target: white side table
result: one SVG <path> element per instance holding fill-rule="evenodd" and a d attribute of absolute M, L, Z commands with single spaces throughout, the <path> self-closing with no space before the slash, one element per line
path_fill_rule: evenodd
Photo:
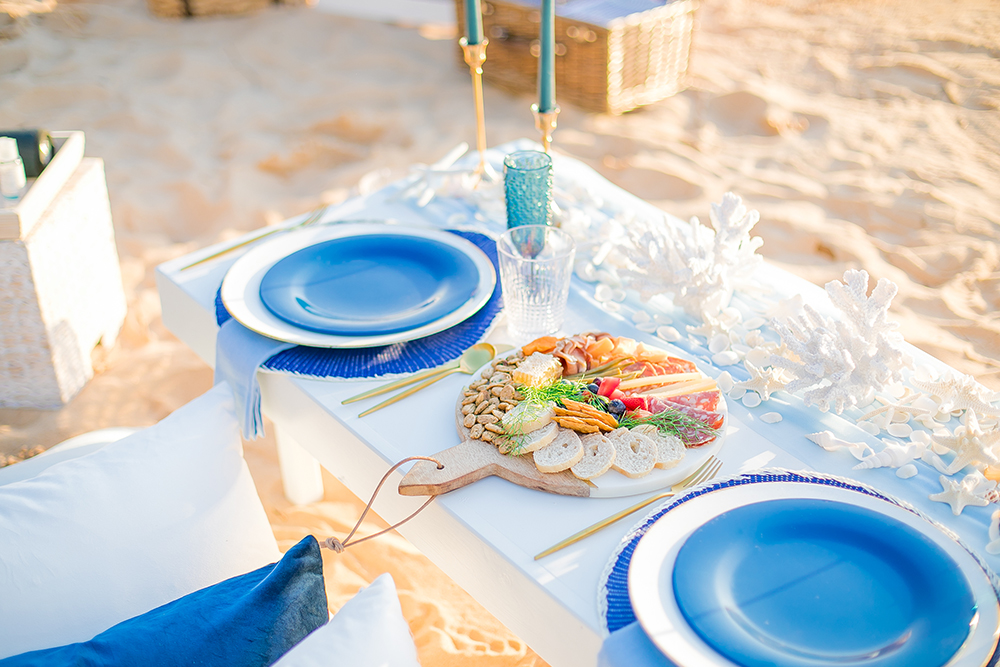
<path fill-rule="evenodd" d="M 79 156 L 68 150 L 65 156 L 77 164 L 57 164 L 55 158 L 45 170 L 64 171 L 64 182 L 57 185 L 44 181 L 45 171 L 30 188 L 51 189 L 51 200 L 32 215 L 29 223 L 0 234 L 0 408 L 58 408 L 70 400 L 93 375 L 91 352 L 98 341 L 112 346 L 125 318 L 126 306 L 102 159 L 82 157 L 82 132 L 79 138 Z M 25 204 L 36 205 L 30 190 L 21 198 Z"/>

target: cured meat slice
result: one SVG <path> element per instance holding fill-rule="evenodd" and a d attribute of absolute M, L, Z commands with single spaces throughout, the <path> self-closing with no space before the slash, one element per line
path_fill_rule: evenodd
<path fill-rule="evenodd" d="M 712 390 L 666 398 L 664 401 L 678 405 L 684 405 L 698 408 L 707 412 L 713 412 L 717 409 L 720 397 L 719 390 Z"/>
<path fill-rule="evenodd" d="M 622 371 L 626 373 L 638 373 L 640 377 L 648 377 L 658 374 L 658 369 L 653 366 L 650 362 L 641 361 L 637 362 L 634 362 L 622 368 Z"/>
<path fill-rule="evenodd" d="M 681 372 L 687 372 L 678 369 L 681 367 L 665 362 L 660 363 L 644 360 L 636 361 L 623 368 L 623 371 L 630 373 L 639 373 L 639 377 L 649 377 L 675 374 Z"/>
<path fill-rule="evenodd" d="M 669 375 L 680 373 L 688 373 L 698 371 L 696 366 L 692 361 L 674 357 L 668 357 L 663 361 L 638 360 L 627 366 L 623 370 L 627 372 L 639 372 L 641 377 Z"/>
<path fill-rule="evenodd" d="M 557 341 L 551 355 L 559 359 L 563 366 L 563 375 L 573 375 L 588 370 L 588 363 L 586 351 L 587 339 L 581 335 L 560 339 Z"/>
<path fill-rule="evenodd" d="M 719 429 L 724 421 L 724 415 L 717 412 L 707 411 L 691 406 L 672 403 L 662 399 L 654 398 L 650 400 L 650 411 L 656 414 L 671 410 L 685 415 L 700 422 L 713 429 Z M 688 448 L 698 447 L 708 443 L 717 438 L 716 434 L 707 433 L 702 429 L 690 427 L 680 427 L 677 434 Z"/>
<path fill-rule="evenodd" d="M 697 368 L 693 361 L 685 359 L 673 357 L 668 357 L 666 363 L 660 366 L 674 368 L 669 372 L 673 373 L 690 372 L 696 372 Z"/>

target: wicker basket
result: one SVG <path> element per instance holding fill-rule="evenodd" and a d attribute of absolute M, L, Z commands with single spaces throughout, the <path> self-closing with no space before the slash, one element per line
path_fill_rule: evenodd
<path fill-rule="evenodd" d="M 177 17 L 244 14 L 258 11 L 271 4 L 279 4 L 300 5 L 311 4 L 312 0 L 147 0 L 147 5 L 151 13 L 157 16 L 171 18 Z"/>
<path fill-rule="evenodd" d="M 586 110 L 619 114 L 666 98 L 682 90 L 688 64 L 696 0 L 567 0 L 556 4 L 556 92 L 558 103 L 570 103 Z M 482 0 L 484 31 L 489 40 L 483 78 L 495 85 L 519 94 L 536 90 L 540 0 Z M 464 25 L 464 1 L 455 0 L 459 31 Z M 460 49 L 459 60 L 466 67 Z"/>
<path fill-rule="evenodd" d="M 39 187 L 50 168 L 69 170 L 31 226 L 10 237 L 0 233 L 0 408 L 58 408 L 68 402 L 93 376 L 91 351 L 99 341 L 111 348 L 126 316 L 126 304 L 103 163 L 98 158 L 83 158 L 83 133 L 51 133 L 55 136 L 79 135 L 79 154 L 71 155 L 73 146 L 65 142 L 28 192 Z"/>

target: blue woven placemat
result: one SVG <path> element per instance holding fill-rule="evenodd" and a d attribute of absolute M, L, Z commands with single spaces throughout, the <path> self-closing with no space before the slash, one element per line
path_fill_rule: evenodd
<path fill-rule="evenodd" d="M 346 349 L 338 349 L 298 346 L 277 353 L 263 364 L 264 369 L 314 377 L 367 378 L 414 372 L 437 366 L 457 358 L 468 348 L 481 340 L 490 329 L 503 307 L 502 292 L 499 277 L 498 259 L 495 241 L 489 237 L 475 232 L 447 230 L 471 242 L 483 251 L 491 261 L 498 276 L 493 294 L 487 303 L 470 318 L 444 331 L 419 339 L 377 347 Z M 216 319 L 220 326 L 232 317 L 223 304 L 220 287 L 215 300 Z"/>
<path fill-rule="evenodd" d="M 606 567 L 599 594 L 599 604 L 607 630 L 613 633 L 637 620 L 630 601 L 628 590 L 628 571 L 631 559 L 640 540 L 657 521 L 668 512 L 692 499 L 724 488 L 754 484 L 780 482 L 792 482 L 832 486 L 858 492 L 875 497 L 903 508 L 916 514 L 950 535 L 970 553 L 988 575 L 995 590 L 1000 589 L 1000 581 L 987 565 L 946 528 L 924 516 L 907 504 L 858 482 L 815 473 L 799 473 L 782 470 L 762 470 L 757 472 L 744 474 L 702 486 L 678 498 L 672 500 L 666 505 L 652 512 L 625 536 Z M 995 653 L 989 664 L 996 664 L 1000 653 Z"/>

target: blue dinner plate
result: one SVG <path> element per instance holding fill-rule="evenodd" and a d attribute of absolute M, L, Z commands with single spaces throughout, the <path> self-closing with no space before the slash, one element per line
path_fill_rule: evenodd
<path fill-rule="evenodd" d="M 683 618 L 707 644 L 734 663 L 748 667 L 767 666 L 807 667 L 854 665 L 889 667 L 941 667 L 961 648 L 976 620 L 976 599 L 958 564 L 926 536 L 899 521 L 865 508 L 835 501 L 814 499 L 779 499 L 750 504 L 724 512 L 695 530 L 680 547 L 673 569 L 673 592 Z"/>
<path fill-rule="evenodd" d="M 432 239 L 396 234 L 372 234 L 337 238 L 306 247 L 276 262 L 265 274 L 260 285 L 260 298 L 266 308 L 278 318 L 303 329 L 333 335 L 378 335 L 410 330 L 435 321 L 452 313 L 471 299 L 479 283 L 479 272 L 473 260 L 458 248 Z"/>

